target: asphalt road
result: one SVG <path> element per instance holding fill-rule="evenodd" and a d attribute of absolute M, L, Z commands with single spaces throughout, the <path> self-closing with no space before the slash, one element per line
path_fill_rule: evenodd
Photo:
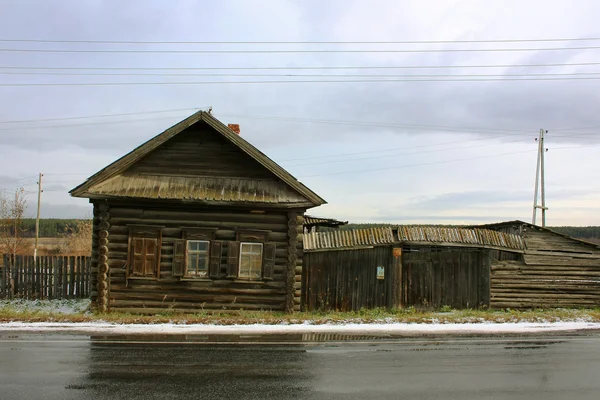
<path fill-rule="evenodd" d="M 124 343 L 95 342 L 84 336 L 25 334 L 0 334 L 0 399 L 83 399 L 90 400 L 143 399 L 373 399 L 545 399 L 600 399 L 600 336 L 501 338 L 402 339 L 393 341 L 349 342 L 304 345 L 282 344 L 210 345 L 206 344 Z"/>

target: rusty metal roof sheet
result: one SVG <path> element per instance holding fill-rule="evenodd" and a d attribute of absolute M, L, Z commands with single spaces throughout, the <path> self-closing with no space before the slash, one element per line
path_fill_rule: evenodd
<path fill-rule="evenodd" d="M 384 228 L 376 228 L 356 229 L 322 232 L 314 232 L 305 234 L 303 238 L 304 242 L 304 249 L 307 251 L 362 248 L 371 247 L 376 245 L 389 244 L 395 241 L 393 233 L 391 228 L 386 227 Z"/>
<path fill-rule="evenodd" d="M 108 179 L 88 189 L 91 195 L 113 197 L 156 199 L 173 199 L 227 202 L 260 203 L 280 203 L 299 204 L 306 203 L 306 199 L 284 183 L 273 180 L 247 179 L 220 177 L 196 177 L 131 174 L 125 173 Z"/>
<path fill-rule="evenodd" d="M 451 227 L 419 226 L 399 226 L 397 230 L 398 240 L 401 242 L 423 242 L 435 244 L 448 243 L 482 246 L 487 246 L 517 250 L 524 250 L 524 245 L 523 239 L 518 235 L 503 233 L 486 229 L 459 228 Z"/>

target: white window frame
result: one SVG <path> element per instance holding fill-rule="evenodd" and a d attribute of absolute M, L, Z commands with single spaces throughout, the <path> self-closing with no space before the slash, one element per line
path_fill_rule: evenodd
<path fill-rule="evenodd" d="M 238 278 L 248 280 L 260 280 L 262 277 L 262 266 L 264 254 L 264 244 L 257 242 L 240 242 L 240 246 L 238 262 Z M 260 268 L 258 277 L 252 276 L 242 276 L 241 271 L 242 273 L 242 264 L 241 262 L 243 253 L 243 249 L 244 245 L 255 246 L 257 245 L 260 246 Z"/>
<path fill-rule="evenodd" d="M 186 240 L 185 253 L 185 276 L 190 277 L 199 277 L 204 278 L 209 276 L 210 262 L 210 249 L 211 245 L 210 241 L 206 240 Z M 204 274 L 200 274 L 199 275 L 197 265 L 198 267 L 197 260 L 193 274 L 190 270 L 189 259 L 190 255 L 202 255 L 206 254 L 206 269 L 204 270 Z M 189 243 L 205 243 L 207 246 L 207 251 L 189 250 Z"/>

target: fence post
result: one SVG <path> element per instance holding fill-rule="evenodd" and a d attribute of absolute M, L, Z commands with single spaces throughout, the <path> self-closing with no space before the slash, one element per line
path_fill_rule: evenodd
<path fill-rule="evenodd" d="M 15 260 L 14 256 L 10 256 L 11 259 L 7 266 L 8 268 L 7 273 L 7 277 L 9 286 L 8 295 L 8 296 L 11 301 L 14 297 L 15 282 L 14 281 L 14 269 Z"/>

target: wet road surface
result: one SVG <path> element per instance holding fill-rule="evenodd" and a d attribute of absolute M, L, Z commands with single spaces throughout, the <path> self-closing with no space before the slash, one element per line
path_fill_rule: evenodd
<path fill-rule="evenodd" d="M 85 336 L 10 333 L 0 335 L 0 399 L 84 399 L 88 400 L 145 399 L 271 399 L 478 399 L 600 399 L 600 336 L 553 336 L 517 338 L 474 338 L 404 339 L 383 341 L 298 344 L 274 344 L 216 345 L 185 343 L 144 343 L 95 341 Z"/>

